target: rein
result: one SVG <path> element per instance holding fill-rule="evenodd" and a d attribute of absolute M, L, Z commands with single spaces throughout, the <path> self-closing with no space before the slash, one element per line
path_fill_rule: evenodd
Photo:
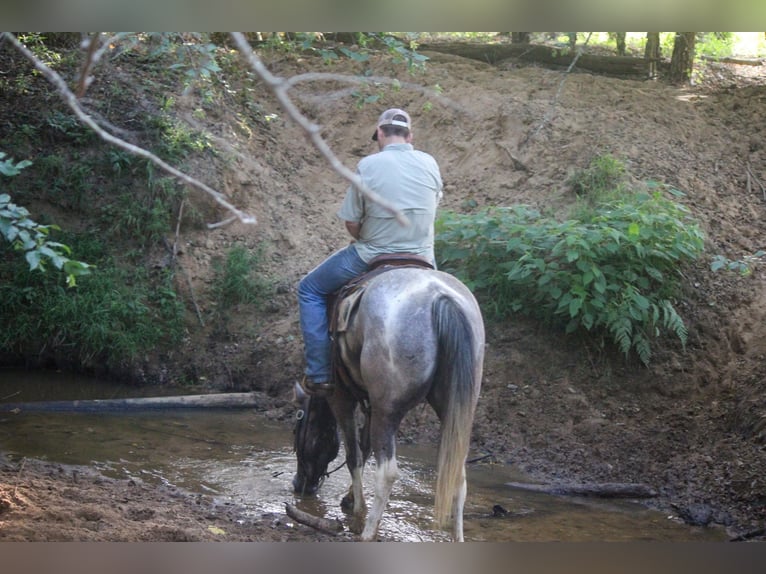
<path fill-rule="evenodd" d="M 307 419 L 306 423 L 301 425 L 296 434 L 294 446 L 294 450 L 298 451 L 298 445 L 304 443 L 308 427 L 308 417 L 309 417 L 312 404 L 311 398 L 308 399 L 306 409 L 298 409 L 295 414 L 296 424 L 299 424 L 305 418 Z M 322 476 L 319 482 L 319 486 L 321 486 L 325 479 L 342 468 L 346 465 L 346 459 L 331 471 L 325 471 Z M 306 473 L 305 464 L 304 465 L 304 473 Z"/>

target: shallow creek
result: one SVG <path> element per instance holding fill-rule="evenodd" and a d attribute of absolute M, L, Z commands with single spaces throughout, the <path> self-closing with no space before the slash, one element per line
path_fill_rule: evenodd
<path fill-rule="evenodd" d="M 107 476 L 168 484 L 191 492 L 206 493 L 225 503 L 236 504 L 249 515 L 284 514 L 285 502 L 322 517 L 345 519 L 338 505 L 348 486 L 348 474 L 344 468 L 329 475 L 316 497 L 301 500 L 292 493 L 291 480 L 295 468 L 291 425 L 270 420 L 253 409 L 176 409 L 115 413 L 0 413 L 0 451 L 14 459 L 29 457 L 67 464 L 94 466 Z M 629 501 L 554 496 L 507 487 L 508 482 L 525 482 L 525 477 L 509 465 L 480 463 L 469 465 L 465 526 L 465 540 L 482 541 L 707 541 L 726 540 L 724 531 L 692 527 L 671 517 Z M 430 529 L 435 457 L 433 445 L 400 445 L 398 452 L 400 479 L 396 482 L 380 529 L 387 539 L 410 541 L 446 540 L 446 534 Z M 83 377 L 57 373 L 2 370 L 0 374 L 0 402 L 15 402 L 141 397 L 141 389 L 108 384 Z M 365 494 L 372 496 L 372 462 L 365 471 Z M 340 456 L 331 468 L 343 463 Z M 148 389 L 155 396 L 158 389 Z"/>

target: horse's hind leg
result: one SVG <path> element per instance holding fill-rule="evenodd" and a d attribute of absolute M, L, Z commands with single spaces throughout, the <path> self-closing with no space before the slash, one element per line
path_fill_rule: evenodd
<path fill-rule="evenodd" d="M 463 464 L 461 474 L 453 500 L 454 504 L 453 529 L 453 540 L 459 542 L 464 541 L 463 520 L 463 515 L 466 497 L 467 497 L 467 486 L 465 464 Z M 444 425 L 445 400 L 444 396 L 432 389 L 427 398 L 428 402 L 432 407 L 440 420 L 440 424 Z"/>
<path fill-rule="evenodd" d="M 455 497 L 455 503 L 454 507 L 455 511 L 454 516 L 453 540 L 457 542 L 464 542 L 463 521 L 463 514 L 465 502 L 467 494 L 467 488 L 465 468 L 463 466 L 462 480 L 458 487 Z"/>
<path fill-rule="evenodd" d="M 371 425 L 371 443 L 376 461 L 374 496 L 372 506 L 368 514 L 364 529 L 361 537 L 363 541 L 372 541 L 376 536 L 382 515 L 387 505 L 393 485 L 398 476 L 398 467 L 395 452 L 395 441 L 396 425 L 376 423 L 374 416 Z"/>

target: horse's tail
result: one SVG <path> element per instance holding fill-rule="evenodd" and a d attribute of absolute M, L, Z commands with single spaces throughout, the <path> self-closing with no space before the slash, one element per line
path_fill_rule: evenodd
<path fill-rule="evenodd" d="M 474 380 L 476 373 L 475 338 L 468 319 L 463 311 L 455 301 L 443 294 L 435 300 L 432 307 L 432 316 L 436 331 L 438 347 L 437 364 L 433 391 L 445 400 L 441 417 L 441 437 L 438 459 L 438 471 L 435 494 L 435 507 L 434 511 L 436 523 L 441 527 L 447 524 L 453 512 L 453 504 L 459 488 L 464 488 L 465 464 L 469 446 L 478 388 Z"/>

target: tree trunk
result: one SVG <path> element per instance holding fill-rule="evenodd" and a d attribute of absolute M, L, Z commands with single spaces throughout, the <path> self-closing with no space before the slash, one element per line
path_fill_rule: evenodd
<path fill-rule="evenodd" d="M 685 84 L 690 82 L 692 73 L 695 49 L 696 36 L 696 32 L 677 32 L 675 36 L 673 51 L 670 64 L 669 81 L 674 83 Z"/>
<path fill-rule="evenodd" d="M 657 74 L 657 65 L 660 59 L 661 54 L 660 51 L 660 32 L 647 32 L 647 39 L 644 57 L 648 64 L 647 69 L 648 78 L 656 78 Z"/>
<path fill-rule="evenodd" d="M 618 55 L 623 56 L 626 54 L 626 32 L 616 32 L 615 34 L 617 50 Z"/>
<path fill-rule="evenodd" d="M 530 39 L 530 32 L 511 32 L 511 39 L 512 43 L 516 44 L 523 43 L 529 43 Z"/>

